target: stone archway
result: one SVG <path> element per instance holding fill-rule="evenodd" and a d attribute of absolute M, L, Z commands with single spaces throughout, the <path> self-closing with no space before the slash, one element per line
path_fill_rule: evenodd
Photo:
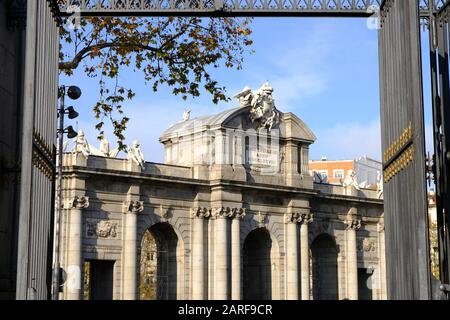
<path fill-rule="evenodd" d="M 141 300 L 173 300 L 177 299 L 178 289 L 178 277 L 180 265 L 177 262 L 177 258 L 179 243 L 179 239 L 172 226 L 167 223 L 157 223 L 146 230 L 143 235 L 141 244 L 140 267 L 140 275 L 139 296 Z"/>
<path fill-rule="evenodd" d="M 273 280 L 275 276 L 272 269 L 274 262 L 272 251 L 274 246 L 274 244 L 268 231 L 264 228 L 260 228 L 254 230 L 248 234 L 244 242 L 243 249 L 243 298 L 246 300 L 270 300 L 273 296 Z"/>
<path fill-rule="evenodd" d="M 335 240 L 329 234 L 321 234 L 313 241 L 311 246 L 312 258 L 312 271 L 313 293 L 313 300 L 339 300 L 338 281 L 338 252 Z"/>

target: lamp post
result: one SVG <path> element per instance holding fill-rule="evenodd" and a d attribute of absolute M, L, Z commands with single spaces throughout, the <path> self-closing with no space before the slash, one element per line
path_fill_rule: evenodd
<path fill-rule="evenodd" d="M 60 249 L 59 249 L 61 237 L 60 228 L 60 221 L 62 213 L 62 184 L 63 150 L 63 143 L 64 133 L 66 133 L 69 139 L 77 137 L 77 133 L 71 125 L 64 129 L 64 117 L 67 113 L 69 119 L 75 119 L 79 115 L 72 106 L 65 108 L 65 99 L 66 91 L 69 98 L 76 101 L 81 95 L 81 90 L 75 86 L 71 86 L 68 88 L 62 85 L 59 89 L 58 94 L 60 101 L 60 105 L 58 109 L 59 125 L 57 132 L 58 136 L 58 178 L 57 201 L 57 209 L 55 212 L 55 234 L 54 257 L 54 262 L 52 286 L 52 300 L 58 300 L 61 274 L 60 269 Z"/>

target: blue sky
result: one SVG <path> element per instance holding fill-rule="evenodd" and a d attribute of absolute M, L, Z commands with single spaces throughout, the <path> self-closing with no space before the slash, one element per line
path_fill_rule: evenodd
<path fill-rule="evenodd" d="M 232 96 L 246 86 L 257 89 L 267 80 L 272 85 L 277 107 L 282 111 L 294 113 L 304 121 L 316 135 L 319 140 L 311 147 L 310 156 L 314 160 L 326 155 L 329 159 L 351 159 L 366 155 L 377 159 L 381 159 L 379 105 L 378 46 L 377 30 L 370 30 L 365 19 L 318 19 L 296 18 L 255 18 L 252 23 L 253 54 L 246 54 L 242 71 L 221 68 L 212 70 L 214 77 L 227 88 L 228 95 Z M 146 161 L 163 162 L 163 149 L 158 140 L 161 133 L 171 125 L 181 120 L 184 109 L 191 109 L 191 117 L 215 113 L 238 106 L 235 101 L 214 105 L 206 92 L 200 98 L 182 101 L 180 97 L 172 96 L 169 90 L 163 89 L 156 93 L 144 83 L 142 74 L 127 70 L 121 74 L 121 82 L 126 87 L 133 87 L 137 94 L 134 100 L 125 104 L 126 115 L 131 118 L 125 137 L 128 144 L 135 139 L 140 140 Z M 61 84 L 77 84 L 83 90 L 83 96 L 73 104 L 80 113 L 79 119 L 71 124 L 85 131 L 89 142 L 96 145 L 95 119 L 91 110 L 97 98 L 97 81 L 86 77 L 81 71 L 70 78 L 62 77 Z M 425 102 L 429 102 L 428 71 L 425 75 Z M 115 143 L 111 131 L 107 129 L 107 137 L 114 148 Z M 424 58 L 424 67 L 429 65 Z M 431 117 L 427 112 L 427 123 Z"/>

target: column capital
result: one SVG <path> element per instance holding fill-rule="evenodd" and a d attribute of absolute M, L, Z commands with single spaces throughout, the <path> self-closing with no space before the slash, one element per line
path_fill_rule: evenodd
<path fill-rule="evenodd" d="M 380 221 L 377 225 L 377 231 L 379 232 L 383 232 L 385 230 L 385 226 L 384 221 Z"/>
<path fill-rule="evenodd" d="M 356 218 L 352 218 L 354 219 L 347 219 L 345 222 L 347 226 L 346 230 L 355 230 L 355 231 L 361 228 L 361 220 Z"/>
<path fill-rule="evenodd" d="M 345 223 L 347 226 L 347 230 L 351 229 L 356 230 L 360 229 L 361 225 L 361 219 L 358 218 L 358 213 L 356 208 L 353 207 L 348 211 L 347 216 L 345 222 Z"/>
<path fill-rule="evenodd" d="M 232 219 L 241 219 L 245 217 L 246 215 L 246 209 L 244 208 L 232 208 L 230 214 L 229 212 L 229 217 Z"/>
<path fill-rule="evenodd" d="M 289 224 L 290 223 L 298 223 L 301 218 L 300 215 L 300 213 L 296 212 L 289 212 L 285 214 L 285 223 Z"/>
<path fill-rule="evenodd" d="M 314 214 L 309 212 L 310 213 L 303 213 L 300 215 L 300 219 L 302 220 L 298 221 L 302 224 L 311 224 L 313 221 Z"/>
<path fill-rule="evenodd" d="M 215 207 L 217 208 L 212 208 L 212 217 L 216 218 L 214 219 L 225 218 L 230 217 L 230 216 L 232 213 L 232 209 L 228 207 Z"/>
<path fill-rule="evenodd" d="M 144 209 L 144 205 L 143 201 L 128 201 L 124 203 L 124 213 L 129 213 L 136 214 L 141 213 Z"/>
<path fill-rule="evenodd" d="M 194 208 L 191 208 L 190 210 L 190 214 L 191 218 L 207 218 L 211 217 L 211 209 L 209 209 L 205 207 L 198 207 Z"/>
<path fill-rule="evenodd" d="M 68 201 L 66 205 L 67 207 L 67 209 L 85 209 L 89 207 L 89 197 L 85 196 L 74 196 L 73 198 Z"/>
<path fill-rule="evenodd" d="M 285 223 L 304 223 L 308 224 L 312 222 L 313 220 L 313 214 L 308 211 L 303 211 L 297 212 L 289 212 L 285 214 Z"/>

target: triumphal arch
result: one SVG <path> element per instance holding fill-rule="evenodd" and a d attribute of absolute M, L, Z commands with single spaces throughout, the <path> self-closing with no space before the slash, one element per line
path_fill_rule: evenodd
<path fill-rule="evenodd" d="M 236 107 L 218 114 L 190 119 L 189 113 L 161 134 L 160 141 L 164 146 L 164 163 L 145 162 L 137 140 L 132 144 L 125 159 L 113 157 L 107 152 L 95 150 L 82 140 L 64 154 L 64 201 L 61 254 L 66 280 L 62 294 L 63 299 L 379 299 L 386 298 L 385 279 L 383 199 L 382 190 L 363 189 L 354 184 L 343 186 L 314 183 L 308 168 L 309 147 L 316 141 L 315 135 L 297 115 L 277 110 L 272 96 L 273 90 L 267 82 L 258 90 L 246 88 L 237 95 Z M 102 141 L 102 150 L 109 150 Z"/>

